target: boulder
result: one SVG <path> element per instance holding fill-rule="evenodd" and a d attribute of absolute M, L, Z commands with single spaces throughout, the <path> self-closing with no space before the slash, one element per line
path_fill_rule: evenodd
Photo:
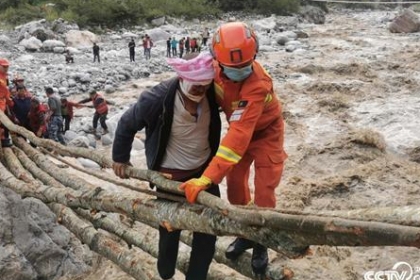
<path fill-rule="evenodd" d="M 70 245 L 74 240 L 72 236 L 68 230 L 56 222 L 56 217 L 45 204 L 38 200 L 33 198 L 27 198 L 23 199 L 11 190 L 4 188 L 0 188 L 0 265 L 1 279 L 13 280 L 56 279 L 64 275 L 69 276 L 71 275 L 76 276 L 87 271 L 88 267 L 83 260 L 83 255 L 76 255 Z"/>
<path fill-rule="evenodd" d="M 87 168 L 100 169 L 101 167 L 100 165 L 93 161 L 88 159 L 83 158 L 79 158 L 77 159 L 80 164 L 84 167 Z"/>
<path fill-rule="evenodd" d="M 63 50 L 65 46 L 66 46 L 64 42 L 57 40 L 45 40 L 42 44 L 41 50 L 46 52 L 50 52 L 54 51 L 54 48 L 59 47 L 61 47 Z"/>
<path fill-rule="evenodd" d="M 24 39 L 28 39 L 31 36 L 35 37 L 42 41 L 55 38 L 55 34 L 50 30 L 47 28 L 48 22 L 44 19 L 36 21 L 32 21 L 20 26 L 17 26 L 15 29 L 19 30 L 18 40 L 20 41 Z"/>
<path fill-rule="evenodd" d="M 130 32 L 124 32 L 121 36 L 115 35 L 112 36 L 117 36 L 112 38 L 113 39 L 117 39 L 118 37 L 121 38 L 121 37 L 124 38 L 138 38 L 138 35 L 134 33 Z"/>
<path fill-rule="evenodd" d="M 9 44 L 11 43 L 11 39 L 5 35 L 0 35 L 0 43 L 5 44 Z"/>
<path fill-rule="evenodd" d="M 54 20 L 51 26 L 51 30 L 52 30 L 57 33 L 62 34 L 63 34 L 70 30 L 79 30 L 79 26 L 75 23 L 70 23 L 61 18 Z"/>
<path fill-rule="evenodd" d="M 276 19 L 273 15 L 272 17 L 265 18 L 260 20 L 254 21 L 252 24 L 253 29 L 257 31 L 265 31 L 274 29 L 276 26 Z"/>
<path fill-rule="evenodd" d="M 164 41 L 166 41 L 170 36 L 171 38 L 171 34 L 165 31 L 161 28 L 153 28 L 155 29 L 150 29 L 144 32 L 149 35 L 153 42 Z M 142 46 L 142 41 L 138 42 L 139 46 Z"/>
<path fill-rule="evenodd" d="M 286 46 L 286 51 L 289 52 L 294 52 L 296 50 L 301 48 L 302 46 L 301 42 L 297 41 L 291 41 L 287 42 L 285 46 Z"/>
<path fill-rule="evenodd" d="M 284 35 L 279 35 L 276 39 L 276 43 L 282 46 L 284 46 L 289 40 L 290 42 L 290 38 Z"/>
<path fill-rule="evenodd" d="M 30 37 L 29 39 L 24 39 L 18 43 L 22 46 L 28 51 L 38 51 L 42 46 L 42 41 L 34 37 Z"/>
<path fill-rule="evenodd" d="M 152 25 L 157 26 L 162 26 L 165 22 L 166 18 L 167 17 L 163 16 L 152 20 L 151 23 Z"/>
<path fill-rule="evenodd" d="M 315 6 L 307 5 L 303 5 L 305 6 L 302 6 L 299 13 L 307 22 L 317 24 L 324 24 L 325 22 L 325 14 L 327 13 L 320 8 Z"/>
<path fill-rule="evenodd" d="M 420 19 L 419 17 L 416 13 L 409 9 L 406 9 L 390 23 L 389 28 L 390 32 L 395 33 L 410 33 L 419 32 L 420 30 Z"/>
<path fill-rule="evenodd" d="M 111 85 L 107 84 L 104 89 L 105 93 L 111 93 L 115 92 L 115 88 Z"/>
<path fill-rule="evenodd" d="M 99 37 L 95 34 L 89 31 L 71 30 L 65 34 L 65 39 L 67 43 L 68 46 L 78 48 L 83 48 L 92 47 L 94 43 L 99 41 Z"/>
<path fill-rule="evenodd" d="M 68 146 L 79 147 L 89 148 L 88 147 L 90 142 L 88 138 L 84 136 L 79 136 L 75 138 L 68 143 Z"/>

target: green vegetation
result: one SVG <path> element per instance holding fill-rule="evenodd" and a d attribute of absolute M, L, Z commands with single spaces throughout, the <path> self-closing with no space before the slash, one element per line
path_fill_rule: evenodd
<path fill-rule="evenodd" d="M 0 19 L 7 24 L 16 25 L 33 20 L 45 18 L 50 21 L 59 18 L 78 23 L 80 27 L 106 27 L 129 26 L 145 22 L 161 16 L 183 17 L 187 19 L 208 17 L 209 16 L 216 16 L 222 12 L 231 11 L 237 11 L 254 12 L 264 14 L 279 14 L 283 15 L 298 11 L 300 1 L 296 0 L 184 0 L 48 0 L 0 0 L 0 6 L 4 8 L 0 12 Z"/>
<path fill-rule="evenodd" d="M 263 14 L 274 14 L 285 15 L 291 12 L 296 12 L 298 9 L 300 1 L 294 0 L 228 0 L 207 0 L 207 4 L 208 3 L 215 5 L 223 11 L 240 11 L 255 12 Z"/>

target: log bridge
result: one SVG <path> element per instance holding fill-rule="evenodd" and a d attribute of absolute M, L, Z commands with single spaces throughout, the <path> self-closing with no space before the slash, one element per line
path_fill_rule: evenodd
<path fill-rule="evenodd" d="M 129 167 L 126 174 L 131 180 L 123 180 L 108 172 L 92 171 L 71 163 L 67 157 L 90 159 L 100 165 L 103 169 L 112 168 L 112 161 L 109 156 L 91 149 L 65 146 L 51 140 L 38 138 L 31 132 L 11 122 L 5 114 L 0 111 L 0 122 L 12 132 L 14 147 L 0 149 L 0 185 L 10 189 L 24 197 L 37 198 L 47 205 L 57 216 L 57 221 L 63 225 L 92 250 L 110 260 L 135 279 L 158 279 L 153 265 L 145 262 L 139 255 L 139 249 L 156 259 L 158 251 L 156 242 L 149 242 L 157 239 L 157 226 L 162 225 L 171 228 L 202 232 L 222 236 L 240 236 L 260 243 L 288 258 L 301 257 L 308 253 L 308 246 L 313 245 L 346 246 L 410 246 L 420 248 L 420 206 L 373 208 L 343 211 L 326 211 L 315 213 L 253 207 L 238 207 L 205 192 L 200 193 L 196 204 L 192 205 L 187 203 L 178 187 L 180 183 L 168 179 L 158 172 Z M 213 264 L 210 269 L 208 279 L 249 279 L 254 277 L 250 265 L 250 253 L 245 253 L 236 261 L 230 261 L 224 257 L 225 247 L 218 242 L 214 260 L 230 267 L 240 273 L 234 276 L 226 275 Z M 286 267 L 276 266 L 268 266 L 265 279 L 270 280 L 291 279 L 294 272 Z M 98 184 L 93 184 L 84 179 L 83 175 L 77 176 L 70 174 L 68 167 L 98 178 Z M 101 180 L 122 188 L 130 189 L 131 192 L 113 192 L 100 187 Z M 185 273 L 188 266 L 188 254 L 180 254 L 177 265 L 178 270 Z M 174 195 L 159 193 L 148 188 L 144 181 L 152 183 L 161 189 Z M 191 235 L 183 232 L 181 239 L 187 245 L 191 245 Z M 133 223 L 139 223 L 147 230 L 137 231 Z M 112 234 L 125 242 L 118 242 L 105 232 Z M 121 219 L 111 219 L 112 213 L 118 213 Z M 30 146 L 28 140 L 38 147 Z M 142 193 L 137 196 L 134 192 Z"/>

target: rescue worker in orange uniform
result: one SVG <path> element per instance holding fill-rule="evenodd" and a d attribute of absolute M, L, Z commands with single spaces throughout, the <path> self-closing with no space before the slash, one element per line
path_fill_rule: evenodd
<path fill-rule="evenodd" d="M 273 83 L 271 77 L 255 59 L 258 51 L 258 43 L 256 35 L 247 25 L 241 22 L 231 22 L 220 26 L 214 34 L 211 47 L 216 73 L 215 78 L 216 100 L 226 115 L 229 126 L 228 132 L 223 138 L 216 154 L 200 178 L 192 179 L 182 184 L 180 188 L 184 189 L 188 202 L 194 203 L 200 191 L 208 188 L 211 183 L 219 184 L 226 175 L 227 183 L 227 193 L 230 203 L 238 205 L 248 205 L 252 203 L 249 186 L 250 165 L 254 163 L 255 174 L 254 185 L 254 202 L 256 206 L 274 208 L 276 205 L 275 188 L 279 185 L 283 169 L 283 163 L 287 157 L 283 148 L 284 136 L 284 124 L 281 105 L 273 89 Z M 238 238 L 227 248 L 226 257 L 233 260 L 239 257 L 245 250 L 253 248 L 252 261 L 251 265 L 255 274 L 259 275 L 264 274 L 268 264 L 267 248 L 248 239 Z"/>
<path fill-rule="evenodd" d="M 8 115 L 10 115 L 10 109 L 13 105 L 13 101 L 12 101 L 8 86 L 8 75 L 9 61 L 4 58 L 0 58 L 0 110 L 4 112 Z M 0 131 L 1 147 L 8 147 L 12 146 L 10 138 L 8 129 L 1 124 L 0 125 Z"/>
<path fill-rule="evenodd" d="M 112 105 L 112 103 L 108 102 L 104 97 L 95 90 L 92 90 L 89 94 L 89 98 L 84 99 L 78 102 L 78 104 L 83 104 L 92 101 L 95 112 L 93 118 L 92 124 L 94 133 L 96 133 L 96 130 L 98 125 L 98 121 L 99 121 L 103 130 L 102 134 L 107 134 L 108 132 L 108 128 L 106 122 L 108 111 L 108 104 Z"/>

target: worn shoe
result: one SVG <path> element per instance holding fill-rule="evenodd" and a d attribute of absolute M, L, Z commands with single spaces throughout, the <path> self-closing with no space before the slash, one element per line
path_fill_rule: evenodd
<path fill-rule="evenodd" d="M 1 141 L 1 145 L 3 148 L 8 147 L 14 146 L 13 145 L 10 139 L 2 139 Z"/>
<path fill-rule="evenodd" d="M 264 275 L 267 267 L 268 265 L 268 257 L 267 248 L 262 245 L 256 243 L 253 247 L 253 251 L 252 255 L 251 264 L 254 274 L 259 275 Z"/>
<path fill-rule="evenodd" d="M 231 260 L 235 260 L 248 249 L 253 248 L 254 242 L 250 240 L 242 238 L 237 238 L 234 242 L 230 244 L 225 253 L 226 258 L 230 259 Z"/>

